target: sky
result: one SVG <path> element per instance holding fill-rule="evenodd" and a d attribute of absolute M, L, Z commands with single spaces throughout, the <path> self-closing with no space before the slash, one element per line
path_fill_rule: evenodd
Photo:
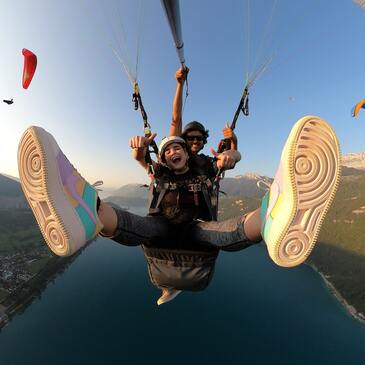
<path fill-rule="evenodd" d="M 167 134 L 172 112 L 172 102 L 176 84 L 174 77 L 179 63 L 165 15 L 159 0 L 125 0 L 113 1 L 79 0 L 49 1 L 1 0 L 0 22 L 2 29 L 0 33 L 0 99 L 15 98 L 13 106 L 0 102 L 0 172 L 17 177 L 17 147 L 22 134 L 29 125 L 38 125 L 50 132 L 71 162 L 88 181 L 104 180 L 105 189 L 114 189 L 128 183 L 143 183 L 148 181 L 145 171 L 132 159 L 128 142 L 131 137 L 142 133 L 142 118 L 131 102 L 132 85 L 111 48 L 117 48 L 123 59 L 134 70 L 138 53 L 138 79 L 145 108 L 158 143 Z M 189 68 L 189 93 L 184 110 L 183 123 L 198 119 L 211 131 L 204 153 L 209 154 L 209 147 L 217 148 L 225 122 L 231 121 L 238 105 L 248 73 L 254 74 L 271 59 L 264 73 L 258 77 L 250 91 L 250 116 L 239 116 L 236 129 L 242 160 L 225 176 L 234 176 L 250 172 L 273 177 L 279 161 L 282 148 L 293 124 L 304 115 L 317 115 L 328 121 L 337 133 L 343 154 L 365 151 L 365 110 L 356 118 L 351 118 L 351 110 L 355 103 L 365 97 L 365 78 L 364 74 L 365 50 L 363 38 L 365 11 L 351 0 L 328 1 L 322 0 L 293 1 L 287 0 L 254 0 L 202 1 L 186 0 L 179 2 L 186 63 Z M 28 48 L 38 55 L 38 68 L 28 90 L 22 89 L 21 82 L 23 63 L 22 48 Z"/>

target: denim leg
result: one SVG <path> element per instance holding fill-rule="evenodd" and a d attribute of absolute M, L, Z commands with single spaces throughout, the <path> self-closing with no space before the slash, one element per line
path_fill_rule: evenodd
<path fill-rule="evenodd" d="M 128 246 L 137 246 L 141 245 L 150 246 L 152 242 L 164 241 L 168 238 L 170 229 L 168 221 L 163 216 L 140 216 L 121 209 L 115 209 L 118 219 L 117 228 L 112 238 L 111 239 L 121 244 Z"/>
<path fill-rule="evenodd" d="M 244 227 L 245 216 L 239 216 L 223 221 L 200 222 L 191 227 L 190 236 L 192 240 L 204 243 L 218 248 L 224 251 L 238 251 L 246 248 L 256 243 L 251 241 L 245 236 Z"/>

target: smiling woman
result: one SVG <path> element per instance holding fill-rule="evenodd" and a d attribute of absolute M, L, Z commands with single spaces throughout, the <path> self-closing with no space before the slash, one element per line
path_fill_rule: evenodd
<path fill-rule="evenodd" d="M 175 174 L 181 174 L 186 172 L 188 168 L 187 161 L 188 163 L 188 153 L 185 145 L 184 148 L 180 143 L 173 142 L 167 146 L 164 151 L 162 161 L 164 161 L 169 168 L 174 170 Z"/>

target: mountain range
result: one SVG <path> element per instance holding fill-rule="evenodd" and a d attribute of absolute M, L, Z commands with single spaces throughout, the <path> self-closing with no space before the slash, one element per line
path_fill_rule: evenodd
<path fill-rule="evenodd" d="M 262 187 L 266 184 L 260 184 L 261 188 L 257 186 L 258 181 L 263 181 L 269 184 L 272 182 L 272 178 L 249 172 L 232 178 L 228 176 L 221 181 L 221 190 L 228 196 L 239 196 L 253 198 L 257 198 L 262 196 Z M 142 201 L 146 201 L 148 196 L 148 188 L 140 184 L 127 184 L 111 193 L 106 199 L 108 201 L 117 200 L 122 203 L 124 200 L 126 205 L 134 205 L 130 203 L 135 199 L 141 203 Z M 342 156 L 342 176 L 354 176 L 365 175 L 365 152 L 358 153 L 352 153 Z"/>
<path fill-rule="evenodd" d="M 220 188 L 227 196 L 253 198 L 260 198 L 263 194 L 264 183 L 271 184 L 272 178 L 249 172 L 235 177 L 227 177 L 222 180 Z M 28 206 L 17 178 L 4 174 L 0 174 L 0 209 L 19 208 L 24 208 Z M 121 206 L 142 206 L 146 204 L 148 197 L 148 186 L 140 184 L 127 184 L 114 191 L 109 192 L 106 201 L 113 202 Z M 342 157 L 342 176 L 356 176 L 365 175 L 365 152 L 359 153 L 350 153 Z M 264 181 L 258 188 L 258 181 Z"/>
<path fill-rule="evenodd" d="M 365 171 L 365 152 L 361 152 L 359 153 L 352 153 L 342 156 L 342 166 L 344 166 L 348 168 L 351 168 Z"/>

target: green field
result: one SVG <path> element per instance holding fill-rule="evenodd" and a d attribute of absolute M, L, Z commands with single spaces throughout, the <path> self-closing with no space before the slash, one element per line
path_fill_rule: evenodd
<path fill-rule="evenodd" d="M 319 237 L 319 241 L 338 247 L 356 254 L 365 256 L 365 176 L 345 176 L 342 179 L 334 201 L 327 215 Z"/>
<path fill-rule="evenodd" d="M 31 211 L 27 209 L 22 210 L 10 209 L 8 210 L 0 210 L 0 253 L 7 253 L 12 251 L 26 248 L 39 247 L 43 244 L 43 238 L 41 234 Z"/>

